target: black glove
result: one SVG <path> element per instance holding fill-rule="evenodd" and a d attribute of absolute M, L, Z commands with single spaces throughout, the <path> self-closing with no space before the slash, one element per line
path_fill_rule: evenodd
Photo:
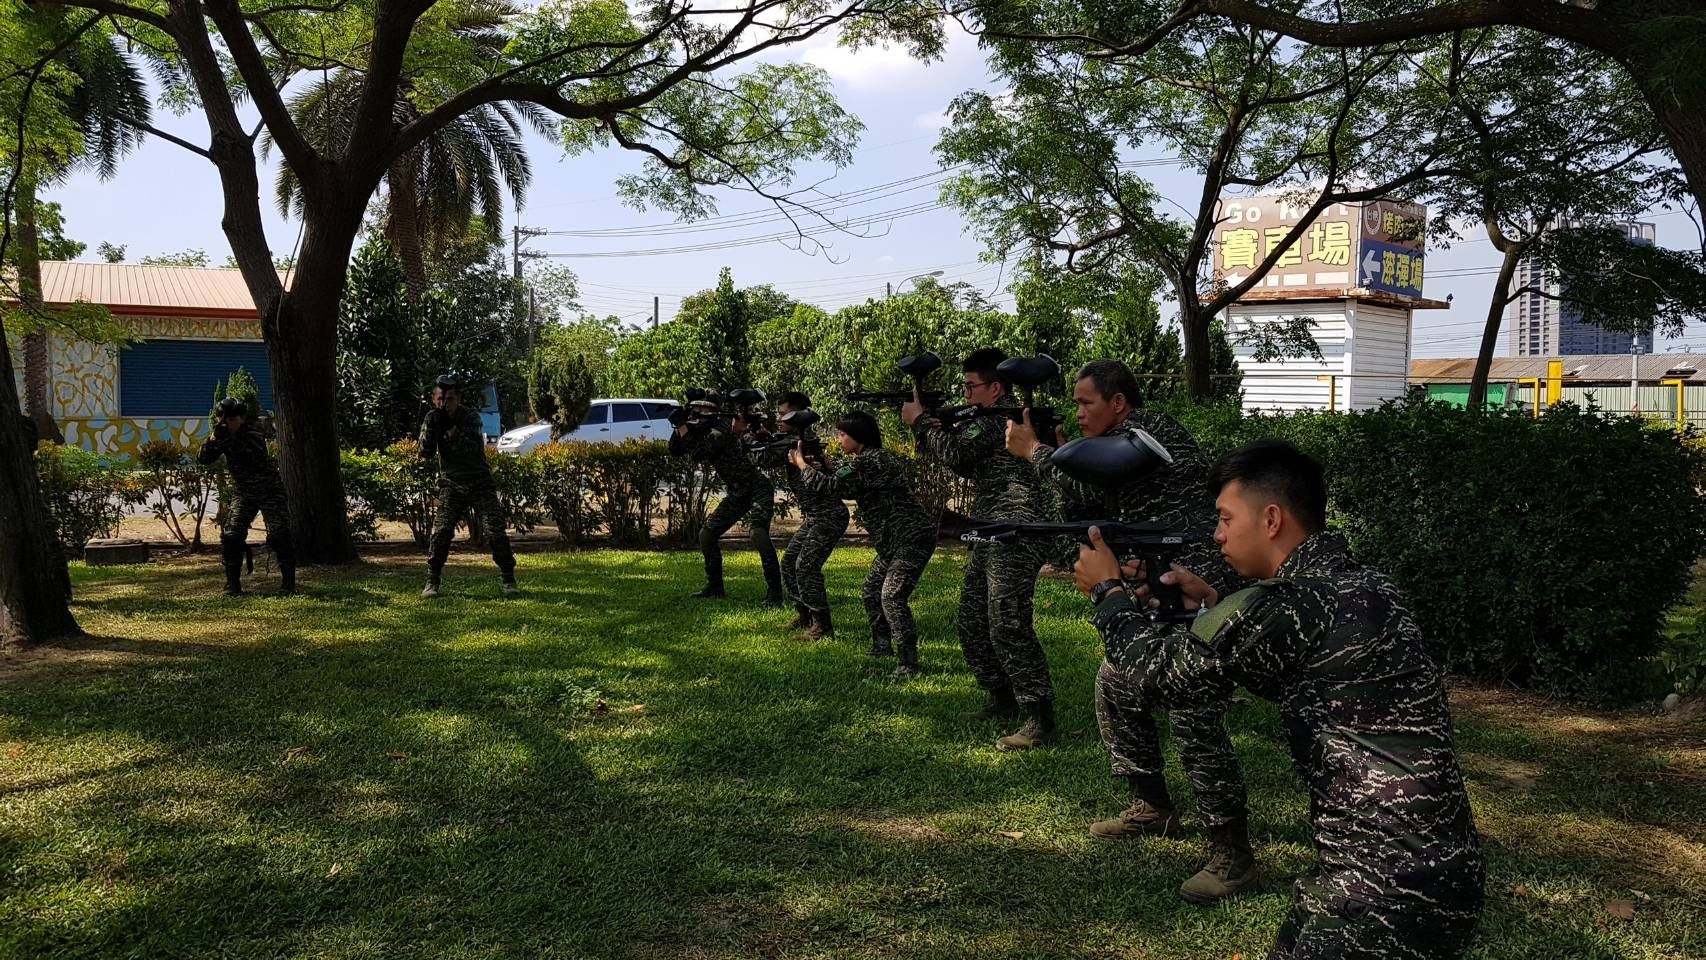
<path fill-rule="evenodd" d="M 449 414 L 441 408 L 435 407 L 428 413 L 427 420 L 428 428 L 434 432 L 441 433 L 449 429 L 452 424 Z"/>
<path fill-rule="evenodd" d="M 231 429 L 223 423 L 216 423 L 213 428 L 212 433 L 212 438 L 216 441 L 223 442 L 229 439 L 231 435 Z"/>

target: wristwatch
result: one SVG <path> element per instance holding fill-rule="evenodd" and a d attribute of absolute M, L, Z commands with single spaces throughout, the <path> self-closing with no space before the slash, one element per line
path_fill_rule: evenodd
<path fill-rule="evenodd" d="M 1104 580 L 1094 585 L 1089 592 L 1089 597 L 1093 605 L 1099 606 L 1108 594 L 1117 589 L 1124 590 L 1125 585 L 1122 579 L 1116 577 Z"/>

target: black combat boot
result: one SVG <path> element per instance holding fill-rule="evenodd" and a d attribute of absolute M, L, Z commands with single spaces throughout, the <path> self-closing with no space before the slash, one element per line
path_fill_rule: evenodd
<path fill-rule="evenodd" d="M 799 630 L 807 627 L 811 624 L 812 610 L 806 605 L 796 600 L 794 604 L 796 612 L 794 619 L 785 625 L 786 630 Z"/>
<path fill-rule="evenodd" d="M 965 714 L 965 719 L 975 722 L 983 722 L 1000 719 L 1012 719 L 1017 717 L 1020 711 L 1011 688 L 1006 685 L 987 691 L 987 703 L 979 710 Z"/>
<path fill-rule="evenodd" d="M 224 595 L 233 597 L 241 595 L 242 591 L 241 579 L 245 545 L 242 541 L 222 538 L 221 542 L 223 567 L 225 576 Z"/>
<path fill-rule="evenodd" d="M 873 627 L 871 641 L 871 645 L 867 655 L 874 657 L 886 657 L 894 654 L 891 636 L 887 630 Z"/>
<path fill-rule="evenodd" d="M 890 674 L 890 678 L 894 680 L 902 680 L 918 674 L 918 657 L 916 640 L 903 640 L 898 645 L 898 664 Z"/>
<path fill-rule="evenodd" d="M 1229 823 L 1209 828 L 1210 850 L 1209 860 L 1199 872 L 1186 880 L 1179 889 L 1180 895 L 1188 901 L 1200 905 L 1210 905 L 1235 894 L 1254 883 L 1257 878 L 1257 870 L 1249 840 L 1247 819 L 1239 819 Z"/>
<path fill-rule="evenodd" d="M 1026 718 L 1025 724 L 1013 734 L 1000 738 L 997 742 L 998 749 L 1004 752 L 1017 752 L 1054 744 L 1058 740 L 1052 700 L 1023 705 Z"/>
<path fill-rule="evenodd" d="M 436 598 L 440 596 L 441 574 L 442 568 L 429 566 L 427 581 L 421 592 L 421 598 Z"/>
<path fill-rule="evenodd" d="M 720 581 L 715 583 L 709 583 L 699 591 L 689 595 L 694 598 L 725 598 L 726 594 Z"/>
<path fill-rule="evenodd" d="M 781 586 L 774 584 L 770 584 L 767 588 L 766 594 L 762 602 L 763 606 L 770 607 L 780 607 L 786 605 L 786 598 Z"/>
<path fill-rule="evenodd" d="M 502 596 L 506 599 L 513 599 L 519 597 L 521 593 L 514 574 L 512 571 L 502 575 Z"/>
<path fill-rule="evenodd" d="M 293 544 L 288 535 L 284 534 L 276 539 L 269 538 L 279 570 L 281 579 L 280 595 L 293 595 L 296 590 L 296 563 Z"/>

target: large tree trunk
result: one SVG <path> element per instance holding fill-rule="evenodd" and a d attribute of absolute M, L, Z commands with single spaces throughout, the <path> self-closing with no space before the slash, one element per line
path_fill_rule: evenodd
<path fill-rule="evenodd" d="M 0 650 L 39 643 L 81 632 L 69 608 L 71 589 L 67 568 L 40 498 L 33 456 L 14 383 L 12 364 L 0 318 Z"/>
<path fill-rule="evenodd" d="M 1503 257 L 1489 305 L 1466 405 L 1468 410 L 1479 411 L 1485 404 L 1491 364 L 1504 317 L 1504 311 L 1510 301 L 1510 286 L 1526 244 L 1500 240 L 1493 229 L 1495 246 L 1502 250 Z"/>
<path fill-rule="evenodd" d="M 27 311 L 42 311 L 39 235 L 37 227 L 35 182 L 30 177 L 21 177 L 17 183 L 15 201 L 17 226 L 16 259 L 21 307 Z M 50 409 L 49 333 L 44 329 L 37 329 L 23 337 L 25 384 L 24 410 L 35 426 L 38 437 L 60 444 L 64 440 Z"/>
<path fill-rule="evenodd" d="M 1183 348 L 1183 360 L 1187 395 L 1195 401 L 1213 396 L 1213 387 L 1211 377 L 1213 363 L 1209 340 L 1209 317 L 1203 315 L 1199 308 L 1188 306 L 1181 300 L 1179 315 Z"/>
<path fill-rule="evenodd" d="M 1706 82 L 1697 75 L 1658 77 L 1652 75 L 1654 67 L 1648 66 L 1635 76 L 1684 173 L 1689 188 L 1698 206 L 1706 210 Z"/>
<path fill-rule="evenodd" d="M 268 247 L 259 205 L 259 185 L 252 145 L 246 136 L 215 130 L 210 151 L 220 173 L 224 207 L 222 227 L 257 307 L 268 352 L 278 416 L 279 465 L 291 516 L 291 531 L 299 563 L 344 563 L 356 558 L 348 529 L 336 426 L 336 352 L 338 312 L 352 245 L 360 226 L 366 195 L 350 201 L 351 187 L 334 192 L 321 185 L 305 207 L 303 237 L 288 291 L 283 290 Z"/>
<path fill-rule="evenodd" d="M 403 157 L 393 164 L 387 175 L 388 195 L 386 234 L 401 265 L 411 301 L 419 304 L 428 287 L 428 276 L 422 244 L 416 183 L 409 157 Z"/>
<path fill-rule="evenodd" d="M 336 412 L 337 388 L 336 353 L 339 306 L 347 275 L 348 258 L 360 222 L 325 225 L 310 211 L 291 289 L 263 319 L 278 408 L 280 466 L 291 509 L 292 532 L 299 558 L 308 563 L 343 563 L 354 559 L 356 554 L 348 531 L 346 504 L 341 478 Z"/>

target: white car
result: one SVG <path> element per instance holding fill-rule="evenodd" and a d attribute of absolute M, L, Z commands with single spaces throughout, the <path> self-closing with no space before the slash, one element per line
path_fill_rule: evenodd
<path fill-rule="evenodd" d="M 675 428 L 666 419 L 679 405 L 676 401 L 664 399 L 599 399 L 593 401 L 580 425 L 558 439 L 564 442 L 601 442 L 618 443 L 632 439 L 667 440 Z M 551 424 L 546 420 L 503 433 L 496 447 L 500 453 L 520 455 L 551 441 Z"/>

